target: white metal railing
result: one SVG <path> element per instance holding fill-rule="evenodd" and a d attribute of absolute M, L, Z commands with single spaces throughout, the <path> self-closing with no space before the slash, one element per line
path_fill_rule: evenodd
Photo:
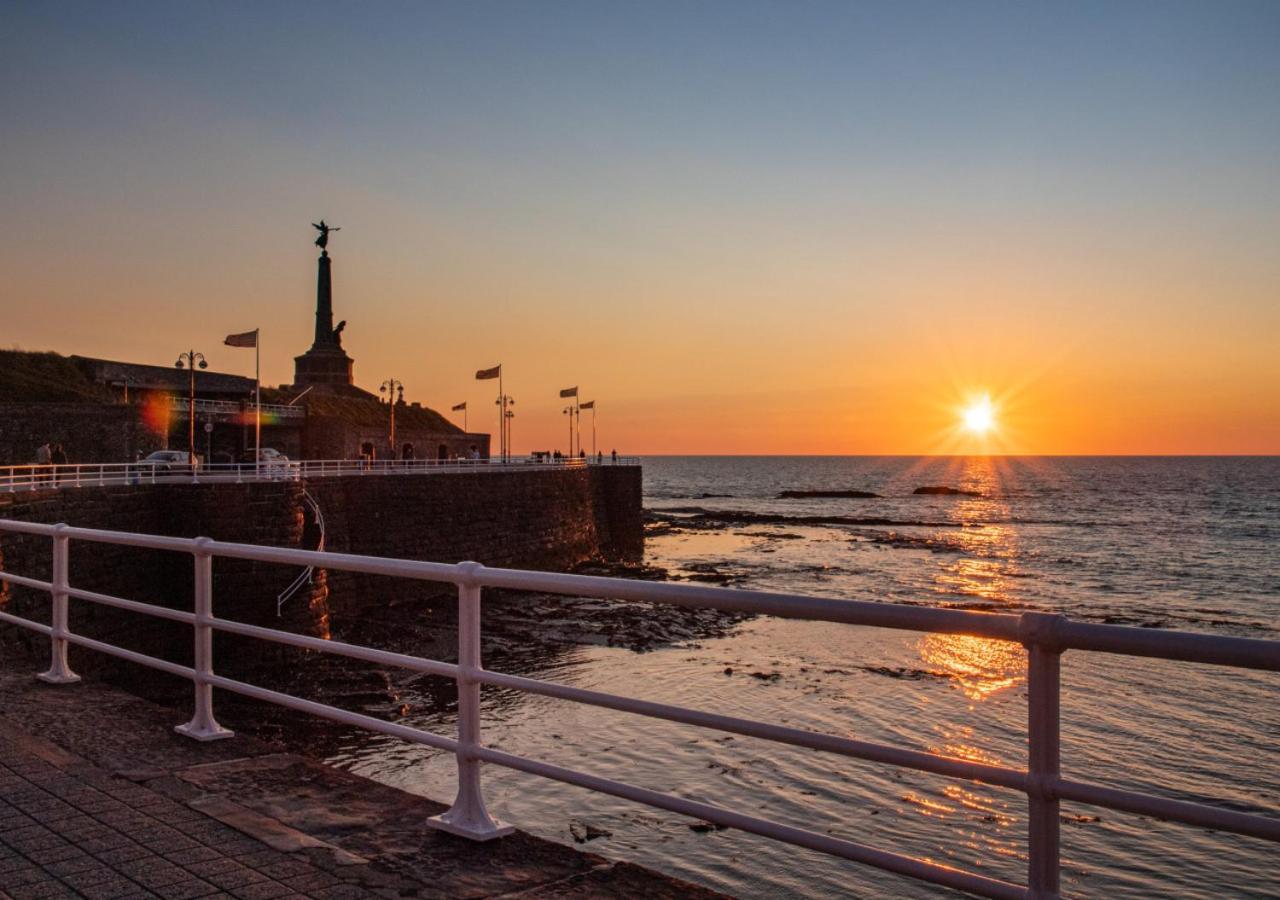
<path fill-rule="evenodd" d="M 0 466 L 0 492 L 97 486 L 166 483 L 240 483 L 250 481 L 270 481 L 349 476 L 397 475 L 455 472 L 491 472 L 583 467 L 593 465 L 639 465 L 638 457 L 620 457 L 615 461 L 607 457 L 600 463 L 591 458 L 565 458 L 513 457 L 508 459 L 322 460 L 264 461 L 260 463 L 197 463 L 194 467 L 187 464 L 141 461 L 130 463 L 35 464 Z"/>
<path fill-rule="evenodd" d="M 39 678 L 58 685 L 79 680 L 68 664 L 68 644 L 79 645 L 191 680 L 194 685 L 194 715 L 176 730 L 200 741 L 233 736 L 213 718 L 212 689 L 217 688 L 454 753 L 459 787 L 451 809 L 429 821 L 432 826 L 481 841 L 507 834 L 512 828 L 489 817 L 481 792 L 480 763 L 492 763 L 752 833 L 959 890 L 993 898 L 1054 897 L 1059 893 L 1059 801 L 1066 800 L 1280 842 L 1280 818 L 1076 781 L 1061 777 L 1059 762 L 1060 658 L 1066 650 L 1093 651 L 1280 672 L 1280 642 L 1083 623 L 1046 613 L 999 614 L 596 577 L 487 568 L 473 562 L 445 564 L 126 533 L 0 520 L 0 531 L 52 538 L 51 581 L 0 571 L 0 580 L 51 594 L 53 604 L 49 626 L 0 611 L 0 620 L 50 636 L 52 665 Z M 846 624 L 976 636 L 1024 644 L 1028 651 L 1028 766 L 1026 771 L 627 697 L 486 670 L 480 662 L 480 607 L 482 587 L 704 607 Z M 600 777 L 485 746 L 481 739 L 480 685 L 492 685 L 1017 790 L 1029 797 L 1027 887 L 728 809 Z M 459 597 L 458 662 L 454 664 L 255 626 L 214 616 L 211 568 L 215 557 L 307 566 L 455 584 Z M 259 687 L 214 673 L 211 637 L 214 630 L 454 679 L 459 693 L 456 739 Z M 74 588 L 69 577 L 69 543 L 74 540 L 189 553 L 194 563 L 194 611 L 188 612 Z M 68 628 L 69 597 L 191 625 L 194 633 L 193 667 L 162 660 L 73 633 Z"/>

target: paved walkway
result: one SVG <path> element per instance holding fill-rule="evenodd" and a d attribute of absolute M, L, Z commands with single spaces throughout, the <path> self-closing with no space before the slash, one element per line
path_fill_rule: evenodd
<path fill-rule="evenodd" d="M 0 900 L 49 897 L 118 898 L 398 898 L 569 900 L 603 897 L 672 900 L 717 900 L 720 895 L 636 866 L 520 833 L 481 845 L 430 829 L 423 822 L 445 808 L 438 803 L 328 766 L 242 732 L 230 740 L 201 744 L 174 734 L 173 727 L 190 713 L 159 706 L 99 682 L 49 687 L 32 678 L 40 665 L 19 653 L 0 653 Z M 225 706 L 219 717 L 223 725 L 237 728 L 233 709 Z"/>
<path fill-rule="evenodd" d="M 292 854 L 278 851 L 174 800 L 67 755 L 49 761 L 32 751 L 30 742 L 0 734 L 0 897 L 22 900 L 29 898 L 85 897 L 94 900 L 113 898 L 162 898 L 178 900 L 216 896 L 255 900 L 308 897 L 340 899 L 376 896 Z"/>

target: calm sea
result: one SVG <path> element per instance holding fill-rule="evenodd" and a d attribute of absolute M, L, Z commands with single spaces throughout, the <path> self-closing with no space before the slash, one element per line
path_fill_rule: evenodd
<path fill-rule="evenodd" d="M 1082 620 L 1280 640 L 1280 458 L 670 458 L 645 459 L 645 506 L 674 520 L 648 539 L 647 558 L 676 576 L 726 580 L 734 586 L 865 600 L 991 610 L 1060 612 Z M 536 675 L 598 689 L 1009 766 L 1025 766 L 1025 655 L 1020 647 L 991 641 L 762 618 L 745 622 L 730 636 L 644 652 L 593 646 L 575 648 L 537 666 Z M 486 697 L 486 740 L 517 752 L 1017 882 L 1025 882 L 1025 800 L 1007 791 L 536 697 L 489 690 Z M 1063 769 L 1069 777 L 1182 798 L 1208 798 L 1234 808 L 1280 810 L 1280 676 L 1072 652 L 1063 663 Z M 937 896 L 941 891 L 871 869 L 732 831 L 695 833 L 681 817 L 489 766 L 484 774 L 491 811 L 529 831 L 567 843 L 572 819 L 612 832 L 586 849 L 649 866 L 743 897 Z M 1263 842 L 1064 803 L 1064 893 L 1075 896 L 1280 896 L 1280 854 Z M 333 760 L 358 771 L 441 800 L 453 795 L 452 758 L 364 733 L 351 736 Z M 699 514 L 770 513 L 784 518 L 770 524 L 680 524 Z M 871 490 L 880 498 L 782 500 L 781 490 Z M 804 524 L 798 518 L 879 518 L 894 525 Z M 917 496 L 914 489 L 945 484 L 980 496 Z M 416 724 L 451 732 L 451 713 L 422 715 Z"/>

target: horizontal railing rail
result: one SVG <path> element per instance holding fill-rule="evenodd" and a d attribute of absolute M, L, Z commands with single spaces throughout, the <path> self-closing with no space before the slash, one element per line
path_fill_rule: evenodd
<path fill-rule="evenodd" d="M 1085 624 L 1046 613 L 998 614 L 598 577 L 486 568 L 476 563 L 447 564 L 87 529 L 0 519 L 0 533 L 51 537 L 51 580 L 0 571 L 0 581 L 51 594 L 49 625 L 0 611 L 0 620 L 50 637 L 51 664 L 39 677 L 56 685 L 79 680 L 68 664 L 68 645 L 78 645 L 190 680 L 194 687 L 194 716 L 176 730 L 200 741 L 233 736 L 214 717 L 211 692 L 215 688 L 453 753 L 458 771 L 457 794 L 449 810 L 428 824 L 478 841 L 499 837 L 512 829 L 488 815 L 481 790 L 480 763 L 490 763 L 738 829 L 988 898 L 1051 897 L 1059 895 L 1059 802 L 1066 800 L 1279 842 L 1280 820 L 1273 811 L 1244 812 L 1200 800 L 1177 799 L 1067 779 L 1060 776 L 1060 663 L 1067 650 L 1120 654 L 1280 672 L 1280 641 Z M 960 634 L 1021 643 L 1028 651 L 1028 765 L 1023 770 L 607 693 L 484 669 L 480 656 L 480 601 L 483 587 L 590 597 L 645 601 L 931 633 Z M 486 746 L 481 739 L 480 689 L 484 685 L 519 691 L 1021 791 L 1028 797 L 1028 882 L 1025 886 L 705 803 L 620 782 Z M 450 663 L 222 619 L 213 613 L 212 567 L 215 557 L 304 566 L 453 584 L 459 593 L 458 661 Z M 242 682 L 214 672 L 212 635 L 215 631 L 455 679 L 459 695 L 456 739 Z M 194 608 L 191 612 L 147 604 L 71 586 L 68 547 L 73 540 L 188 553 L 193 559 Z M 67 600 L 77 599 L 191 625 L 194 638 L 192 667 L 156 658 L 70 632 Z"/>
<path fill-rule="evenodd" d="M 604 458 L 603 462 L 593 458 L 550 458 L 531 456 L 500 459 L 341 460 L 264 460 L 259 463 L 204 463 L 142 461 L 122 463 L 32 464 L 0 466 L 0 492 L 73 488 L 96 486 L 172 483 L 234 483 L 356 476 L 399 475 L 469 472 L 504 472 L 558 468 L 577 468 L 600 465 L 640 465 L 639 457 Z"/>

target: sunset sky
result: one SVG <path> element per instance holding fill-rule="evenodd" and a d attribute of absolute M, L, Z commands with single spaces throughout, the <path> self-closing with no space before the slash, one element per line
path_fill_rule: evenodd
<path fill-rule="evenodd" d="M 0 344 L 166 365 L 192 345 L 218 370 L 253 374 L 253 352 L 221 346 L 226 333 L 262 328 L 265 383 L 291 381 L 293 356 L 310 346 L 316 283 L 312 220 L 341 225 L 333 240 L 335 311 L 362 387 L 400 378 L 409 397 L 441 410 L 467 399 L 473 430 L 494 430 L 494 382 L 474 382 L 474 370 L 502 363 L 516 404 L 515 450 L 566 448 L 558 389 L 576 384 L 599 405 L 601 447 L 627 453 L 1280 453 L 1280 3 L 571 3 L 9 3 L 0 10 Z M 957 429 L 964 405 L 989 394 L 997 425 L 983 437 Z"/>

